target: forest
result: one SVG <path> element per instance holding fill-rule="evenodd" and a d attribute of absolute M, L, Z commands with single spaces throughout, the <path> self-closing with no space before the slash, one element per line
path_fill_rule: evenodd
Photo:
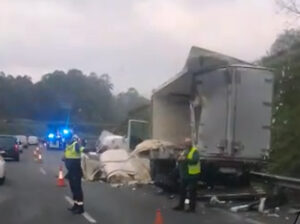
<path fill-rule="evenodd" d="M 135 108 L 149 103 L 148 100 L 140 95 L 135 88 L 130 88 L 126 91 L 113 96 L 113 84 L 108 74 L 99 75 L 95 73 L 85 74 L 81 71 L 76 69 L 72 69 L 67 72 L 61 71 L 56 71 L 43 75 L 40 81 L 33 83 L 30 76 L 25 75 L 13 76 L 0 71 L 0 118 L 9 119 L 22 118 L 43 121 L 64 121 L 67 119 L 73 122 L 85 122 L 108 123 L 116 124 L 121 122 L 126 118 L 129 111 Z"/>

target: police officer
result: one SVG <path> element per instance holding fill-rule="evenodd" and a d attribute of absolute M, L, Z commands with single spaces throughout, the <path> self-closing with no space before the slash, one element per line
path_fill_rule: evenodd
<path fill-rule="evenodd" d="M 178 159 L 179 172 L 180 182 L 180 195 L 179 204 L 172 209 L 179 211 L 184 209 L 184 205 L 186 197 L 189 192 L 189 199 L 190 199 L 188 212 L 195 212 L 196 204 L 197 184 L 201 170 L 200 166 L 199 153 L 195 146 L 193 148 L 191 139 L 187 138 L 184 142 L 184 150 Z"/>
<path fill-rule="evenodd" d="M 74 204 L 73 205 L 69 210 L 73 212 L 75 214 L 81 214 L 84 212 L 83 199 L 83 193 L 81 183 L 82 174 L 81 165 L 81 153 L 83 152 L 84 148 L 84 147 L 79 145 L 79 139 L 77 135 L 73 135 L 71 139 L 67 144 L 65 148 L 64 154 L 65 164 L 68 171 L 68 174 L 67 174 L 71 190 L 73 197 Z"/>

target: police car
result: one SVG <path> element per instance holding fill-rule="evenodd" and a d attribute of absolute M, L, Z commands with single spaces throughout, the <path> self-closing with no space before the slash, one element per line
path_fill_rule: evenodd
<path fill-rule="evenodd" d="M 51 149 L 64 150 L 67 141 L 72 135 L 72 130 L 68 128 L 60 128 L 50 131 L 46 137 L 46 145 L 47 149 Z"/>

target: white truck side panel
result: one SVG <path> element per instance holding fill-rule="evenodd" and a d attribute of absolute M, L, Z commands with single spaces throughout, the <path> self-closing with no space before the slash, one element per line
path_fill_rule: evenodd
<path fill-rule="evenodd" d="M 225 138 L 226 140 L 227 114 L 227 100 L 228 90 L 225 69 L 214 70 L 214 71 L 199 75 L 196 78 L 198 94 L 202 97 L 203 102 L 200 122 L 199 127 L 198 144 L 202 155 L 217 154 L 224 154 L 226 149 L 224 143 Z M 222 151 L 222 145 L 224 146 Z"/>

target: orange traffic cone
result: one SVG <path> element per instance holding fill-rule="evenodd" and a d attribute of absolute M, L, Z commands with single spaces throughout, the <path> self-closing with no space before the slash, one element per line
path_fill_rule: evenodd
<path fill-rule="evenodd" d="M 156 217 L 155 218 L 154 224 L 163 224 L 163 220 L 160 209 L 157 209 L 156 213 Z"/>
<path fill-rule="evenodd" d="M 62 166 L 59 167 L 59 172 L 57 180 L 57 186 L 60 187 L 64 187 L 65 185 L 64 177 L 63 172 Z"/>

